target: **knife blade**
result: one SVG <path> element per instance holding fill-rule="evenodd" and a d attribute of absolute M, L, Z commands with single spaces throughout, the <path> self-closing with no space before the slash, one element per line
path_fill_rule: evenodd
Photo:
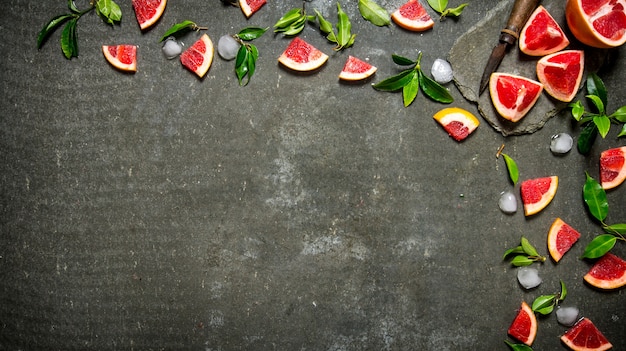
<path fill-rule="evenodd" d="M 479 92 L 480 96 L 488 85 L 491 73 L 495 72 L 505 55 L 508 48 L 516 43 L 522 28 L 528 20 L 533 11 L 537 8 L 540 0 L 516 0 L 513 7 L 505 28 L 501 30 L 498 44 L 494 47 L 485 67 L 480 83 Z"/>

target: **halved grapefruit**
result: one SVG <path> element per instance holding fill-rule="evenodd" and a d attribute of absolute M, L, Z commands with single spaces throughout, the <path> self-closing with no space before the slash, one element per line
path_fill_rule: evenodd
<path fill-rule="evenodd" d="M 355 81 L 365 79 L 369 77 L 375 73 L 377 69 L 376 67 L 368 63 L 350 55 L 349 55 L 343 68 L 339 75 L 340 79 L 348 81 Z"/>
<path fill-rule="evenodd" d="M 136 72 L 137 68 L 137 47 L 134 45 L 114 45 L 108 46 L 106 45 L 102 46 L 102 50 L 105 57 L 108 62 L 116 68 L 123 71 L 132 72 Z"/>
<path fill-rule="evenodd" d="M 563 49 L 569 45 L 569 41 L 561 28 L 548 11 L 540 4 L 527 21 L 520 34 L 519 39 L 519 49 L 525 54 L 532 56 L 542 56 L 554 53 Z"/>
<path fill-rule="evenodd" d="M 409 0 L 394 12 L 390 16 L 398 26 L 411 31 L 424 31 L 430 29 L 434 26 L 434 22 L 431 17 L 426 11 L 426 10 L 418 0 Z"/>
<path fill-rule="evenodd" d="M 502 73 L 494 72 L 490 77 L 490 81 L 489 86 L 492 103 L 499 114 L 504 118 L 512 122 L 516 122 L 523 118 L 528 113 L 538 100 L 543 90 L 543 85 L 539 82 L 520 76 L 506 73 Z"/>
<path fill-rule="evenodd" d="M 196 74 L 201 78 L 206 74 L 212 63 L 214 52 L 213 44 L 209 36 L 205 33 L 191 46 L 180 55 L 180 60 L 183 66 Z"/>
<path fill-rule="evenodd" d="M 239 0 L 239 5 L 244 14 L 247 18 L 251 17 L 254 13 L 258 11 L 262 6 L 266 4 L 266 0 Z"/>
<path fill-rule="evenodd" d="M 529 346 L 531 346 L 535 339 L 538 327 L 536 317 L 530 306 L 524 301 L 523 301 L 519 310 L 508 330 L 508 335 L 521 342 Z"/>
<path fill-rule="evenodd" d="M 581 50 L 565 50 L 548 55 L 540 59 L 537 63 L 536 70 L 538 79 L 544 86 L 545 91 L 550 95 L 559 101 L 570 102 L 576 96 L 582 80 L 584 68 L 584 52 Z"/>
<path fill-rule="evenodd" d="M 567 23 L 571 32 L 579 41 L 587 45 L 598 48 L 610 48 L 620 46 L 626 42 L 626 0 L 568 0 L 566 6 L 565 12 Z"/>
<path fill-rule="evenodd" d="M 550 228 L 547 239 L 549 252 L 552 258 L 557 263 L 567 251 L 569 251 L 574 244 L 581 236 L 579 232 L 559 218 L 556 218 Z"/>
<path fill-rule="evenodd" d="M 437 112 L 433 117 L 448 133 L 451 137 L 457 141 L 461 141 L 468 137 L 478 126 L 480 122 L 473 114 L 466 110 L 456 107 L 452 107 L 450 108 L 445 108 Z"/>
<path fill-rule="evenodd" d="M 280 63 L 289 68 L 296 71 L 311 71 L 320 67 L 328 60 L 328 56 L 304 40 L 296 36 L 290 43 L 278 59 Z"/>
<path fill-rule="evenodd" d="M 606 338 L 589 319 L 585 317 L 580 320 L 564 333 L 561 337 L 561 341 L 567 345 L 571 349 L 575 351 L 603 351 L 611 349 L 612 345 Z"/>
<path fill-rule="evenodd" d="M 605 189 L 611 189 L 616 187 L 626 180 L 626 164 L 625 160 L 626 156 L 626 146 L 624 146 L 603 151 L 600 156 L 600 178 L 601 186 Z"/>
<path fill-rule="evenodd" d="M 558 185 L 558 176 L 551 176 L 549 177 L 545 177 L 526 180 L 520 184 L 520 189 L 524 210 L 525 216 L 533 215 L 544 209 L 553 199 L 556 193 Z"/>
<path fill-rule="evenodd" d="M 626 261 L 615 255 L 609 252 L 602 256 L 591 268 L 588 273 L 584 276 L 584 280 L 591 285 L 598 288 L 609 290 L 618 288 L 626 285 Z"/>
<path fill-rule="evenodd" d="M 154 24 L 159 20 L 163 13 L 165 9 L 167 0 L 132 0 L 132 4 L 138 24 L 142 30 L 146 29 Z"/>

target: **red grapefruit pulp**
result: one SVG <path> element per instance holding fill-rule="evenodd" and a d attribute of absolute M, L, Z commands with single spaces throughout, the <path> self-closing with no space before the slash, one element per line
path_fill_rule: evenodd
<path fill-rule="evenodd" d="M 569 45 L 569 41 L 559 25 L 545 8 L 540 5 L 533 13 L 525 25 L 520 34 L 519 41 L 519 47 L 522 52 L 528 55 L 535 56 L 541 56 L 557 52 L 563 49 Z"/>
<path fill-rule="evenodd" d="M 339 75 L 339 79 L 350 81 L 354 81 L 364 79 L 369 77 L 376 72 L 377 68 L 368 63 L 350 55 L 349 56 L 343 68 Z"/>
<path fill-rule="evenodd" d="M 251 16 L 256 12 L 264 5 L 266 4 L 266 0 L 239 0 L 239 4 L 242 11 L 247 18 Z"/>
<path fill-rule="evenodd" d="M 626 42 L 626 0 L 568 0 L 566 6 L 566 19 L 569 27 L 572 33 L 579 41 L 590 46 L 600 48 L 608 48 L 620 46 Z"/>
<path fill-rule="evenodd" d="M 180 60 L 183 66 L 195 73 L 201 78 L 206 74 L 211 65 L 214 53 L 213 43 L 207 34 L 203 34 L 195 43 L 180 55 Z"/>
<path fill-rule="evenodd" d="M 564 334 L 561 338 L 562 342 L 564 343 L 573 350 L 578 351 L 604 351 L 612 348 L 612 345 L 606 338 L 588 318 L 583 318 L 567 331 Z"/>
<path fill-rule="evenodd" d="M 299 37 L 295 37 L 290 43 L 278 59 L 280 63 L 289 68 L 298 71 L 311 71 L 316 69 L 323 65 L 328 60 L 328 55 L 325 54 Z"/>
<path fill-rule="evenodd" d="M 166 5 L 166 0 L 132 0 L 132 5 L 134 9 L 137 21 L 141 29 L 143 30 L 151 26 L 157 22 L 162 15 L 165 9 Z"/>
<path fill-rule="evenodd" d="M 461 141 L 467 138 L 479 125 L 479 121 L 473 114 L 466 110 L 456 107 L 452 107 L 443 109 L 437 112 L 433 117 L 448 133 L 451 137 L 457 141 Z"/>
<path fill-rule="evenodd" d="M 434 22 L 425 9 L 418 0 L 409 0 L 398 9 L 390 15 L 391 17 L 397 25 L 405 29 L 413 31 L 424 31 L 434 27 Z"/>
<path fill-rule="evenodd" d="M 535 339 L 538 327 L 536 317 L 530 306 L 525 302 L 523 302 L 516 316 L 508 330 L 508 334 L 515 339 L 529 346 L 531 346 Z"/>
<path fill-rule="evenodd" d="M 537 213 L 544 209 L 552 200 L 556 193 L 558 185 L 558 176 L 549 176 L 551 177 L 546 177 L 531 179 L 523 181 L 520 185 L 521 196 L 524 207 L 524 212 L 526 216 L 529 216 Z"/>
<path fill-rule="evenodd" d="M 615 148 L 603 151 L 600 157 L 600 178 L 601 184 L 604 189 L 611 189 L 616 187 L 626 180 L 626 165 L 625 161 L 626 155 L 626 146 L 623 147 Z"/>
<path fill-rule="evenodd" d="M 496 73 L 491 74 L 489 86 L 491 98 L 493 104 L 497 112 L 504 118 L 512 122 L 516 122 L 523 118 L 528 113 L 538 100 L 543 89 L 543 84 L 527 78 L 515 75 L 504 73 Z"/>
<path fill-rule="evenodd" d="M 104 45 L 102 48 L 103 53 L 108 62 L 115 67 L 123 71 L 134 72 L 137 70 L 137 55 L 136 57 L 137 47 L 134 45 L 118 45 L 108 46 Z"/>
<path fill-rule="evenodd" d="M 590 285 L 603 289 L 614 289 L 626 285 L 626 261 L 615 255 L 610 253 L 606 253 L 594 264 L 584 278 Z"/>
<path fill-rule="evenodd" d="M 584 68 L 584 52 L 581 50 L 565 50 L 544 57 L 539 60 L 536 68 L 538 80 L 543 84 L 546 92 L 557 100 L 569 102 L 576 96 L 582 80 Z"/>
<path fill-rule="evenodd" d="M 579 232 L 566 223 L 561 218 L 556 218 L 550 228 L 547 239 L 549 252 L 554 261 L 558 262 L 567 251 L 569 251 L 574 244 L 581 236 Z"/>

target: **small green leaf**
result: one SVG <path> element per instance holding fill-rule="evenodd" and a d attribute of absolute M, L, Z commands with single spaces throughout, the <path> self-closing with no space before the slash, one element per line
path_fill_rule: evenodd
<path fill-rule="evenodd" d="M 37 48 L 41 48 L 43 44 L 49 35 L 57 28 L 62 24 L 76 16 L 72 14 L 62 14 L 64 15 L 59 15 L 53 18 L 45 25 L 39 33 L 37 40 Z"/>
<path fill-rule="evenodd" d="M 249 53 L 245 45 L 241 45 L 238 51 L 235 62 L 235 68 L 236 70 L 240 67 L 246 66 L 245 70 L 247 73 L 247 67 L 248 55 Z"/>
<path fill-rule="evenodd" d="M 338 19 L 337 28 L 337 37 L 338 51 L 348 46 L 352 36 L 351 33 L 351 24 L 349 18 L 345 12 L 341 8 L 340 4 L 337 2 Z"/>
<path fill-rule="evenodd" d="M 243 29 L 236 35 L 242 40 L 245 41 L 250 41 L 258 38 L 262 36 L 269 28 L 251 27 L 247 27 Z"/>
<path fill-rule="evenodd" d="M 306 20 L 305 14 L 302 8 L 293 8 L 286 13 L 274 24 L 275 32 L 284 31 L 294 23 L 300 19 L 305 18 Z"/>
<path fill-rule="evenodd" d="M 399 65 L 406 66 L 411 66 L 416 64 L 416 61 L 414 61 L 405 57 L 399 55 L 393 54 L 392 53 L 392 58 L 393 62 Z"/>
<path fill-rule="evenodd" d="M 511 264 L 518 267 L 531 265 L 534 261 L 528 257 L 521 255 L 517 255 L 519 256 L 515 256 L 511 261 Z"/>
<path fill-rule="evenodd" d="M 584 108 L 580 100 L 575 102 L 568 105 L 571 109 L 572 117 L 579 122 L 584 113 Z"/>
<path fill-rule="evenodd" d="M 503 153 L 501 154 L 503 157 L 508 170 L 509 176 L 514 185 L 516 184 L 519 178 L 519 173 L 518 168 L 516 163 L 511 157 L 506 154 Z"/>
<path fill-rule="evenodd" d="M 114 24 L 117 22 L 121 21 L 122 13 L 120 7 L 112 0 L 98 0 L 95 4 L 97 13 L 101 17 L 109 24 Z"/>
<path fill-rule="evenodd" d="M 331 23 L 322 16 L 322 15 L 319 11 L 315 9 L 315 10 L 319 24 L 320 29 L 324 34 L 328 34 L 333 32 L 333 27 Z"/>
<path fill-rule="evenodd" d="M 524 344 L 514 344 L 506 340 L 505 339 L 505 343 L 514 351 L 532 351 L 534 350 L 530 347 Z"/>
<path fill-rule="evenodd" d="M 578 149 L 581 154 L 588 154 L 592 147 L 598 134 L 598 132 L 595 123 L 587 123 L 583 128 L 580 133 L 579 138 L 577 144 Z"/>
<path fill-rule="evenodd" d="M 622 126 L 622 129 L 617 136 L 617 137 L 621 137 L 626 136 L 626 124 Z"/>
<path fill-rule="evenodd" d="M 429 5 L 433 8 L 436 12 L 441 13 L 446 9 L 448 2 L 448 0 L 428 0 Z"/>
<path fill-rule="evenodd" d="M 591 100 L 599 114 L 601 115 L 605 113 L 605 106 L 606 106 L 601 99 L 601 98 L 595 95 L 586 95 L 587 98 Z"/>
<path fill-rule="evenodd" d="M 620 235 L 626 235 L 626 223 L 621 223 L 619 224 L 608 225 L 603 228 L 608 232 L 615 233 L 616 233 Z"/>
<path fill-rule="evenodd" d="M 507 250 L 506 250 L 503 256 L 503 259 L 505 259 L 510 255 L 524 254 L 525 253 L 521 245 Z"/>
<path fill-rule="evenodd" d="M 601 137 L 604 139 L 610 130 L 611 123 L 610 120 L 607 116 L 597 116 L 593 118 L 593 122 L 596 126 Z"/>
<path fill-rule="evenodd" d="M 445 12 L 447 12 L 447 15 L 451 15 L 457 17 L 459 17 L 464 9 L 468 4 L 469 3 L 464 3 L 454 8 L 449 9 Z"/>
<path fill-rule="evenodd" d="M 586 204 L 590 212 L 598 221 L 602 222 L 606 217 L 608 213 L 608 203 L 605 190 L 602 187 L 599 182 L 590 176 L 586 172 L 586 179 L 585 183 L 583 187 L 583 197 Z"/>
<path fill-rule="evenodd" d="M 444 87 L 424 74 L 420 71 L 419 77 L 420 79 L 420 86 L 425 95 L 434 100 L 441 103 L 452 103 L 454 100 L 448 89 Z"/>
<path fill-rule="evenodd" d="M 396 91 L 401 89 L 410 82 L 413 78 L 414 69 L 410 69 L 402 71 L 398 74 L 385 79 L 371 86 L 375 89 L 383 91 Z"/>
<path fill-rule="evenodd" d="M 391 24 L 390 16 L 387 10 L 386 10 L 375 2 L 374 0 L 359 0 L 358 6 L 360 13 L 364 19 L 368 21 L 377 26 L 386 26 Z"/>
<path fill-rule="evenodd" d="M 302 21 L 299 21 L 293 24 L 293 25 L 289 27 L 283 32 L 285 36 L 294 36 L 300 33 L 304 29 L 306 21 L 304 17 L 303 17 Z"/>
<path fill-rule="evenodd" d="M 78 46 L 76 32 L 76 28 L 79 17 L 74 17 L 66 23 L 62 32 L 61 39 L 61 47 L 64 54 L 67 59 L 71 59 L 73 57 L 78 57 Z"/>
<path fill-rule="evenodd" d="M 617 240 L 615 236 L 608 234 L 603 234 L 597 236 L 588 244 L 583 253 L 582 258 L 586 258 L 593 259 L 598 258 L 602 256 L 611 250 L 614 246 Z"/>
<path fill-rule="evenodd" d="M 567 290 L 565 285 L 563 281 L 562 280 L 560 281 L 561 291 L 559 295 L 559 301 L 563 301 L 566 298 L 567 294 Z"/>
<path fill-rule="evenodd" d="M 596 73 L 590 73 L 587 79 L 587 90 L 588 94 L 598 96 L 604 107 L 608 104 L 607 90 L 603 82 L 600 78 Z"/>
<path fill-rule="evenodd" d="M 528 241 L 528 239 L 522 236 L 521 239 L 521 245 L 525 253 L 530 256 L 539 256 L 538 252 L 536 250 L 532 244 Z"/>
<path fill-rule="evenodd" d="M 614 112 L 609 117 L 613 118 L 620 122 L 625 123 L 626 123 L 626 106 L 623 106 L 619 108 Z"/>
<path fill-rule="evenodd" d="M 74 0 L 68 0 L 68 6 L 69 10 L 73 12 L 74 13 L 79 14 L 81 12 L 76 6 L 74 2 Z"/>
<path fill-rule="evenodd" d="M 174 24 L 173 26 L 169 28 L 161 38 L 160 41 L 162 41 L 168 38 L 168 37 L 177 35 L 183 32 L 191 30 L 195 30 L 198 27 L 195 22 L 193 22 L 189 20 L 186 20 L 179 23 Z"/>
<path fill-rule="evenodd" d="M 554 307 L 557 296 L 555 295 L 543 295 L 536 298 L 533 302 L 531 307 L 534 312 L 540 313 L 544 315 L 551 313 Z"/>
<path fill-rule="evenodd" d="M 414 101 L 418 94 L 419 90 L 419 75 L 417 71 L 413 70 L 412 78 L 409 83 L 404 86 L 402 90 L 404 107 L 407 107 Z"/>

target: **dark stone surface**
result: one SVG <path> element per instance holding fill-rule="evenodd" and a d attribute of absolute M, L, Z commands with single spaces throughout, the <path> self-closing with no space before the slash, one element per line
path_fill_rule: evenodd
<path fill-rule="evenodd" d="M 573 151 L 561 158 L 549 152 L 550 135 L 560 132 L 579 133 L 568 113 L 556 115 L 534 134 L 506 138 L 484 122 L 466 142 L 455 143 L 431 117 L 444 106 L 420 95 L 409 108 L 402 107 L 401 94 L 377 92 L 369 84 L 398 72 L 390 54 L 414 56 L 422 49 L 424 68 L 448 54 L 456 39 L 484 18 L 497 1 L 471 2 L 459 19 L 437 22 L 433 30 L 422 33 L 373 26 L 359 17 L 356 1 L 342 3 L 358 36 L 354 47 L 337 54 L 316 28 L 308 26 L 301 36 L 331 56 L 324 68 L 312 75 L 297 75 L 280 67 L 276 60 L 289 40 L 268 33 L 255 42 L 260 52 L 256 73 L 247 87 L 238 87 L 233 64 L 217 57 L 205 79 L 199 80 L 177 62 L 164 59 L 157 39 L 173 24 L 188 19 L 207 26 L 212 41 L 247 26 L 271 26 L 285 11 L 301 3 L 271 2 L 247 21 L 239 9 L 213 1 L 170 2 L 158 26 L 142 33 L 137 27 L 130 2 L 120 2 L 124 17 L 120 26 L 109 27 L 91 13 L 78 23 L 80 58 L 66 61 L 59 50 L 59 31 L 38 51 L 34 41 L 42 25 L 53 16 L 67 11 L 65 2 L 5 1 L 0 24 L 5 33 L 1 46 L 0 184 L 2 197 L 0 205 L 0 350 L 462 350 L 505 350 L 506 331 L 521 301 L 556 292 L 562 279 L 568 287 L 567 305 L 577 305 L 620 350 L 624 344 L 624 292 L 598 292 L 581 281 L 590 264 L 577 258 L 601 228 L 586 214 L 581 194 L 585 171 L 597 177 L 599 151 L 624 144 L 615 127 L 606 139 L 598 140 L 588 157 Z M 502 260 L 502 253 L 525 236 L 544 254 L 547 229 L 558 216 L 582 232 L 582 238 L 560 263 L 537 265 L 544 283 L 533 291 L 525 291 L 516 283 L 516 270 Z M 522 179 L 558 174 L 561 182 L 556 197 L 544 211 L 531 218 L 502 214 L 496 206 L 501 191 L 519 188 L 509 183 L 503 159 L 493 157 L 503 143 L 505 152 L 517 161 Z M 132 75 L 118 73 L 105 62 L 99 46 L 120 43 L 139 44 L 139 71 Z M 349 54 L 368 60 L 379 68 L 375 78 L 362 84 L 342 85 L 336 78 Z M 610 110 L 625 104 L 623 47 L 614 51 L 615 64 L 600 72 L 610 90 Z M 541 319 L 535 350 L 563 350 L 558 338 L 565 330 L 552 316 Z M 609 193 L 610 223 L 626 222 L 625 185 Z M 314 0 L 306 3 L 335 21 L 335 2 Z M 451 83 L 454 105 L 479 113 Z M 402 2 L 378 1 L 391 12 Z M 626 246 L 619 242 L 614 252 L 626 258 Z M 199 34 L 191 33 L 182 39 L 188 46 Z M 498 32 L 483 39 L 493 44 Z"/>

